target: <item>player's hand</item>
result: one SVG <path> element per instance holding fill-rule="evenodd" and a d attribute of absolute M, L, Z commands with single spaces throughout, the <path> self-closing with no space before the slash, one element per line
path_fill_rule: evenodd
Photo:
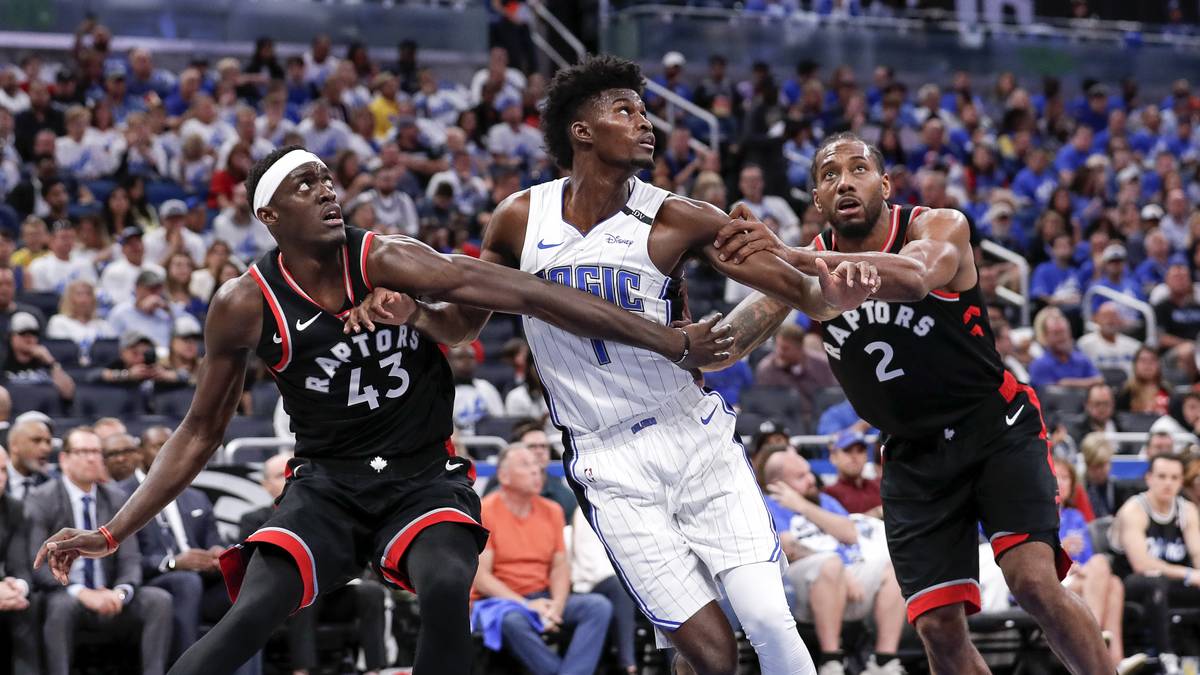
<path fill-rule="evenodd" d="M 872 263 L 862 262 L 854 263 L 847 261 L 842 262 L 831 272 L 822 257 L 817 257 L 815 261 L 823 297 L 828 305 L 840 313 L 857 307 L 879 289 L 881 281 L 877 268 Z"/>
<path fill-rule="evenodd" d="M 687 356 L 675 365 L 685 370 L 690 371 L 699 369 L 708 364 L 722 361 L 730 357 L 729 349 L 733 341 L 733 337 L 729 335 L 731 331 L 730 325 L 716 326 L 723 314 L 718 313 L 708 318 L 681 328 L 688 335 L 689 350 Z"/>
<path fill-rule="evenodd" d="M 402 325 L 410 319 L 417 309 L 416 302 L 406 294 L 376 287 L 364 301 L 350 311 L 344 323 L 344 334 L 359 333 L 364 327 L 369 331 L 375 331 L 375 322 L 393 325 Z"/>
<path fill-rule="evenodd" d="M 72 528 L 64 528 L 44 542 L 37 552 L 34 563 L 34 568 L 39 569 L 43 563 L 48 563 L 52 574 L 63 586 L 68 584 L 70 567 L 80 556 L 91 558 L 103 558 L 111 553 L 106 538 L 97 530 L 79 530 Z"/>
<path fill-rule="evenodd" d="M 756 252 L 766 251 L 786 260 L 788 248 L 768 225 L 757 219 L 744 203 L 738 203 L 730 213 L 731 221 L 720 230 L 714 243 L 719 259 L 739 264 Z"/>

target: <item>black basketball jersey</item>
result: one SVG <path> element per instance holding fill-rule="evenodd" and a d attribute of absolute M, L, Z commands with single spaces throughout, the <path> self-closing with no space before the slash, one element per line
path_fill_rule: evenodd
<path fill-rule="evenodd" d="M 1184 498 L 1176 497 L 1168 514 L 1162 515 L 1156 513 L 1151 506 L 1146 493 L 1141 493 L 1132 498 L 1147 514 L 1149 522 L 1145 534 L 1147 546 L 1147 551 L 1152 558 L 1176 565 L 1190 566 L 1190 558 L 1183 535 Z M 1120 543 L 1114 536 L 1113 547 L 1117 554 L 1113 562 L 1113 571 L 1120 576 L 1125 576 L 1133 572 L 1125 551 L 1121 550 Z"/>
<path fill-rule="evenodd" d="M 264 304 L 262 334 L 256 350 L 276 380 L 296 438 L 296 455 L 303 457 L 350 459 L 407 456 L 442 447 L 452 433 L 453 381 L 449 365 L 437 344 L 408 325 L 392 326 L 377 324 L 376 331 L 344 335 L 342 318 L 373 290 L 366 271 L 367 255 L 375 234 L 349 226 L 341 258 L 346 300 L 338 315 L 325 311 L 303 290 L 291 275 L 278 248 L 264 254 L 248 271 L 262 291 Z"/>
<path fill-rule="evenodd" d="M 978 284 L 963 293 L 953 293 L 936 290 L 917 302 L 888 302 L 871 299 L 823 324 L 823 342 L 832 369 L 857 414 L 889 436 L 919 438 L 941 432 L 1000 389 L 1005 368 L 995 346 L 983 297 Z M 925 207 L 892 207 L 889 236 L 882 251 L 896 253 L 905 245 L 908 223 Z M 825 230 L 812 242 L 817 250 L 836 250 L 837 239 L 832 229 Z"/>

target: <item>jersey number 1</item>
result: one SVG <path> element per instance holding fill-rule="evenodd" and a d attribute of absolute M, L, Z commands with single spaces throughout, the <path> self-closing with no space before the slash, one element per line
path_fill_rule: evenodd
<path fill-rule="evenodd" d="M 868 353 L 882 352 L 882 357 L 875 370 L 876 375 L 879 382 L 885 382 L 904 375 L 905 373 L 903 369 L 899 368 L 892 370 L 888 370 L 894 355 L 894 351 L 891 345 L 882 341 L 876 341 L 866 345 L 863 350 Z"/>

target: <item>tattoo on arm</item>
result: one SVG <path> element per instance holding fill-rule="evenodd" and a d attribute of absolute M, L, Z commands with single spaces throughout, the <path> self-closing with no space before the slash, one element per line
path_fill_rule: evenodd
<path fill-rule="evenodd" d="M 756 292 L 746 298 L 717 325 L 731 325 L 734 342 L 730 348 L 731 358 L 715 366 L 723 368 L 749 354 L 773 334 L 791 311 L 791 307 L 784 303 Z"/>

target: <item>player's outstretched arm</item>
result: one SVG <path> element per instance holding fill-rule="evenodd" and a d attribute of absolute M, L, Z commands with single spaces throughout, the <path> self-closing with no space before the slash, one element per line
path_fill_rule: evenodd
<path fill-rule="evenodd" d="M 745 298 L 723 319 L 719 322 L 718 326 L 729 326 L 733 340 L 729 348 L 730 357 L 704 367 L 704 371 L 717 371 L 728 367 L 751 353 L 776 332 L 793 308 L 785 303 L 756 291 Z"/>
<path fill-rule="evenodd" d="M 964 290 L 975 284 L 974 266 L 961 263 L 972 260 L 968 225 L 964 215 L 952 209 L 933 209 L 922 213 L 909 225 L 908 243 L 896 254 L 874 252 L 845 253 L 786 247 L 764 223 L 746 219 L 736 219 L 727 224 L 716 237 L 715 245 L 720 259 L 739 265 L 758 258 L 754 253 L 761 251 L 773 253 L 806 274 L 817 274 L 821 267 L 839 267 L 844 263 L 869 262 L 877 268 L 881 279 L 880 289 L 872 296 L 885 301 L 912 302 L 922 299 L 931 291 L 952 286 L 952 290 Z"/>
<path fill-rule="evenodd" d="M 443 255 L 415 240 L 399 237 L 381 241 L 372 248 L 368 258 L 369 275 L 378 286 L 493 311 L 529 315 L 584 337 L 620 342 L 659 353 L 685 369 L 694 369 L 725 357 L 729 340 L 721 330 L 714 330 L 715 319 L 678 329 L 657 324 L 620 309 L 593 295 L 548 282 L 526 273 L 461 255 Z"/>
<path fill-rule="evenodd" d="M 245 276 L 223 285 L 213 300 L 206 321 L 206 354 L 199 373 L 195 396 L 184 420 L 163 446 L 147 477 L 106 527 L 116 544 L 137 532 L 189 485 L 221 443 L 225 429 L 243 392 L 243 382 L 250 351 L 257 342 L 261 331 L 262 303 L 260 292 L 252 279 Z M 106 537 L 98 530 L 84 531 L 67 528 L 50 537 L 36 553 L 35 568 L 47 562 L 56 579 L 66 585 L 71 564 L 79 557 L 104 557 L 113 551 Z"/>

